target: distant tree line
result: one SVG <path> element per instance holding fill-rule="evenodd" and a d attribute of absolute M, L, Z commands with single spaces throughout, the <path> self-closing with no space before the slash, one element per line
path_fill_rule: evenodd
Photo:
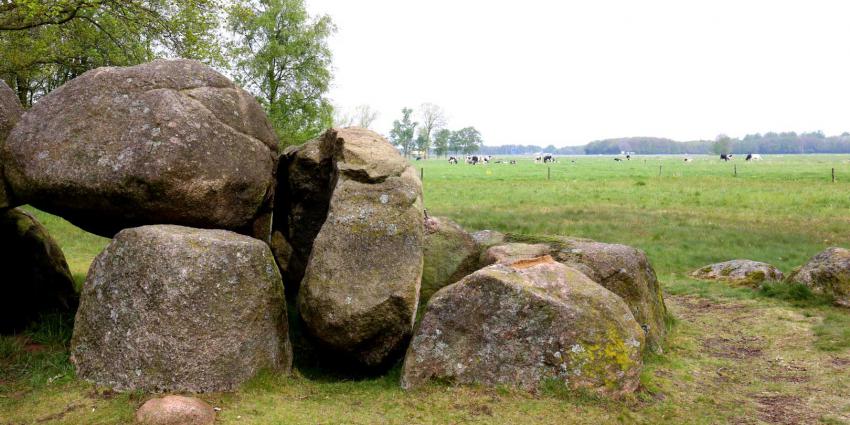
<path fill-rule="evenodd" d="M 837 136 L 826 136 L 821 132 L 796 133 L 792 132 L 770 132 L 763 134 L 753 134 L 740 138 L 731 138 L 721 134 L 714 140 L 702 140 L 681 142 L 665 138 L 645 137 L 635 137 L 608 139 L 594 141 L 582 146 L 570 146 L 557 148 L 552 145 L 547 146 L 510 144 L 498 146 L 482 146 L 480 152 L 484 154 L 497 155 L 525 155 L 545 152 L 560 155 L 614 155 L 626 152 L 648 155 L 658 154 L 679 155 L 691 154 L 695 155 L 728 153 L 739 154 L 755 153 L 766 154 L 833 153 L 850 153 L 850 133 L 846 132 Z"/>
<path fill-rule="evenodd" d="M 439 156 L 446 156 L 450 154 L 470 154 L 478 152 L 483 145 L 483 139 L 479 131 L 473 127 L 467 127 L 457 130 L 451 130 L 447 128 L 445 114 L 439 106 L 429 103 L 424 103 L 420 107 L 417 115 L 420 121 L 414 121 L 414 111 L 410 108 L 403 108 L 401 118 L 394 121 L 389 136 L 390 141 L 406 156 L 411 155 L 414 151 L 427 158 L 430 153 Z"/>

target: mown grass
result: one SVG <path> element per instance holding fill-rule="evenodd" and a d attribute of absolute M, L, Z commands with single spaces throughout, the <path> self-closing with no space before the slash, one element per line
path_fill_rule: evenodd
<path fill-rule="evenodd" d="M 850 314 L 831 305 L 831 300 L 798 285 L 772 284 L 757 290 L 689 279 L 687 273 L 706 264 L 740 257 L 771 263 L 787 273 L 827 246 L 850 246 L 850 156 L 770 156 L 760 163 L 737 162 L 738 177 L 733 177 L 733 164 L 705 157 L 687 165 L 676 157 L 646 157 L 619 164 L 608 158 L 576 157 L 548 166 L 521 159 L 518 165 L 452 166 L 440 160 L 413 163 L 424 170 L 425 203 L 431 215 L 449 216 L 471 230 L 494 229 L 522 235 L 567 235 L 632 245 L 645 250 L 656 268 L 674 317 L 663 355 L 647 355 L 638 394 L 615 402 L 549 385 L 536 395 L 507 388 L 477 388 L 432 384 L 410 393 L 398 388 L 399 366 L 382 375 L 355 379 L 322 375 L 306 367 L 289 378 L 265 371 L 235 393 L 201 395 L 220 410 L 220 423 L 260 424 L 273 423 L 375 424 L 442 423 L 683 423 L 774 422 L 776 408 L 787 423 L 850 423 L 850 359 Z M 128 423 L 135 410 L 150 394 L 116 394 L 75 379 L 67 351 L 71 327 L 68 318 L 44 318 L 21 335 L 0 337 L 0 424 L 39 423 L 108 424 Z M 60 218 L 34 211 L 63 248 L 75 278 L 82 283 L 91 260 L 109 241 L 77 229 Z M 784 401 L 781 407 L 766 405 L 772 396 Z M 831 183 L 830 172 L 834 166 L 839 182 Z"/>

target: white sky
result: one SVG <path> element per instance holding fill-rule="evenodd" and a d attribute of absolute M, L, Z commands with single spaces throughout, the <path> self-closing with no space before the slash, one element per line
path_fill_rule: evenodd
<path fill-rule="evenodd" d="M 850 131 L 850 0 L 586 0 L 582 1 L 390 0 L 305 0 L 312 13 L 329 13 L 339 28 L 330 43 L 334 53 L 335 79 L 329 96 L 344 109 L 367 103 L 381 113 L 373 128 L 386 134 L 403 106 L 416 107 L 425 101 L 440 105 L 447 113 L 451 129 L 472 125 L 481 131 L 487 145 L 508 144 L 577 145 L 604 138 L 632 136 L 659 136 L 678 140 L 713 139 L 719 132 L 734 136 L 771 131 L 823 131 L 829 135 Z"/>

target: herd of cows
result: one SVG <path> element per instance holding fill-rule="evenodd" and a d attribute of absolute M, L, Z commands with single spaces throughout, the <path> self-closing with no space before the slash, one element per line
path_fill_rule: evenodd
<path fill-rule="evenodd" d="M 513 165 L 518 162 L 512 159 L 507 161 L 501 160 L 494 160 L 492 155 L 466 155 L 463 159 L 466 164 L 475 165 L 479 164 L 486 165 L 491 163 L 500 164 L 509 164 Z M 557 162 L 555 156 L 551 154 L 546 153 L 542 154 L 537 154 L 534 158 L 535 163 L 553 163 Z M 759 154 L 748 153 L 745 158 L 746 161 L 760 161 L 764 158 Z M 619 162 L 631 160 L 632 154 L 628 153 L 623 155 L 615 157 L 614 161 Z M 733 154 L 720 154 L 720 160 L 727 162 L 733 159 Z M 447 161 L 451 164 L 457 164 L 460 162 L 459 157 L 455 156 L 449 156 Z M 694 158 L 687 156 L 683 158 L 683 162 L 693 162 Z M 417 156 L 416 160 L 422 159 Z"/>

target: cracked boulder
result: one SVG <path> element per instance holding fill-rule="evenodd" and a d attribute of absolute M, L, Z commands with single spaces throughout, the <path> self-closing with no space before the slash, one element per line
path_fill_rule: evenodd
<path fill-rule="evenodd" d="M 292 348 L 289 340 L 286 307 L 280 276 L 269 247 L 260 240 L 228 231 L 200 229 L 171 225 L 153 225 L 122 230 L 94 260 L 83 288 L 71 343 L 71 357 L 79 377 L 121 391 L 177 391 L 200 392 L 233 390 L 264 368 L 289 372 L 292 362 Z"/>
<path fill-rule="evenodd" d="M 580 271 L 596 282 L 623 298 L 646 334 L 647 348 L 659 352 L 666 333 L 667 311 L 660 286 L 653 268 L 644 252 L 640 250 L 626 245 L 605 243 L 584 239 L 556 236 L 507 235 L 506 239 L 508 243 L 491 247 L 482 256 L 483 264 L 501 263 L 507 264 L 536 255 L 550 254 L 555 260 Z"/>
<path fill-rule="evenodd" d="M 269 121 L 254 97 L 208 66 L 193 60 L 159 60 L 138 66 L 100 68 L 87 72 L 48 94 L 23 116 L 0 150 L 6 180 L 14 198 L 65 218 L 88 231 L 110 237 L 121 229 L 146 224 L 175 224 L 204 228 L 220 228 L 258 235 L 267 232 L 277 153 L 277 139 Z"/>
<path fill-rule="evenodd" d="M 286 152 L 281 161 L 277 198 L 275 226 L 276 254 L 287 283 L 302 277 L 296 303 L 308 333 L 324 347 L 354 362 L 368 366 L 381 366 L 402 350 L 411 332 L 416 311 L 423 264 L 424 215 L 421 184 L 415 171 L 387 140 L 375 133 L 361 128 L 331 129 L 318 139 Z"/>
<path fill-rule="evenodd" d="M 58 313 L 73 313 L 77 306 L 77 297 L 73 279 L 62 251 L 43 225 L 38 222 L 34 216 L 18 208 L 0 212 L 0 267 L 2 278 L 3 295 L 0 299 L 0 333 L 18 332 L 25 329 L 28 324 L 43 314 Z"/>
<path fill-rule="evenodd" d="M 774 266 L 766 263 L 751 260 L 741 259 L 737 259 L 705 266 L 692 272 L 691 276 L 698 279 L 723 281 L 736 285 L 757 288 L 763 283 L 767 281 L 771 281 L 778 282 L 783 280 L 783 273 Z"/>
<path fill-rule="evenodd" d="M 833 297 L 837 305 L 850 308 L 850 250 L 838 247 L 831 247 L 814 256 L 804 265 L 793 272 L 788 278 L 788 282 L 804 284 L 817 293 Z"/>
<path fill-rule="evenodd" d="M 12 129 L 16 125 L 24 111 L 15 93 L 4 81 L 0 79 L 0 146 L 1 148 Z M 13 206 L 12 202 L 9 198 L 3 176 L 3 162 L 0 158 L 0 209 L 7 208 Z"/>
<path fill-rule="evenodd" d="M 633 392 L 639 385 L 644 334 L 624 300 L 575 269 L 556 262 L 549 255 L 539 258 L 514 262 L 510 265 L 498 264 L 484 268 L 438 291 L 431 299 L 409 346 L 402 370 L 401 384 L 404 389 L 414 388 L 430 380 L 493 386 L 508 385 L 532 391 L 553 383 L 574 390 L 582 389 L 613 397 Z"/>

